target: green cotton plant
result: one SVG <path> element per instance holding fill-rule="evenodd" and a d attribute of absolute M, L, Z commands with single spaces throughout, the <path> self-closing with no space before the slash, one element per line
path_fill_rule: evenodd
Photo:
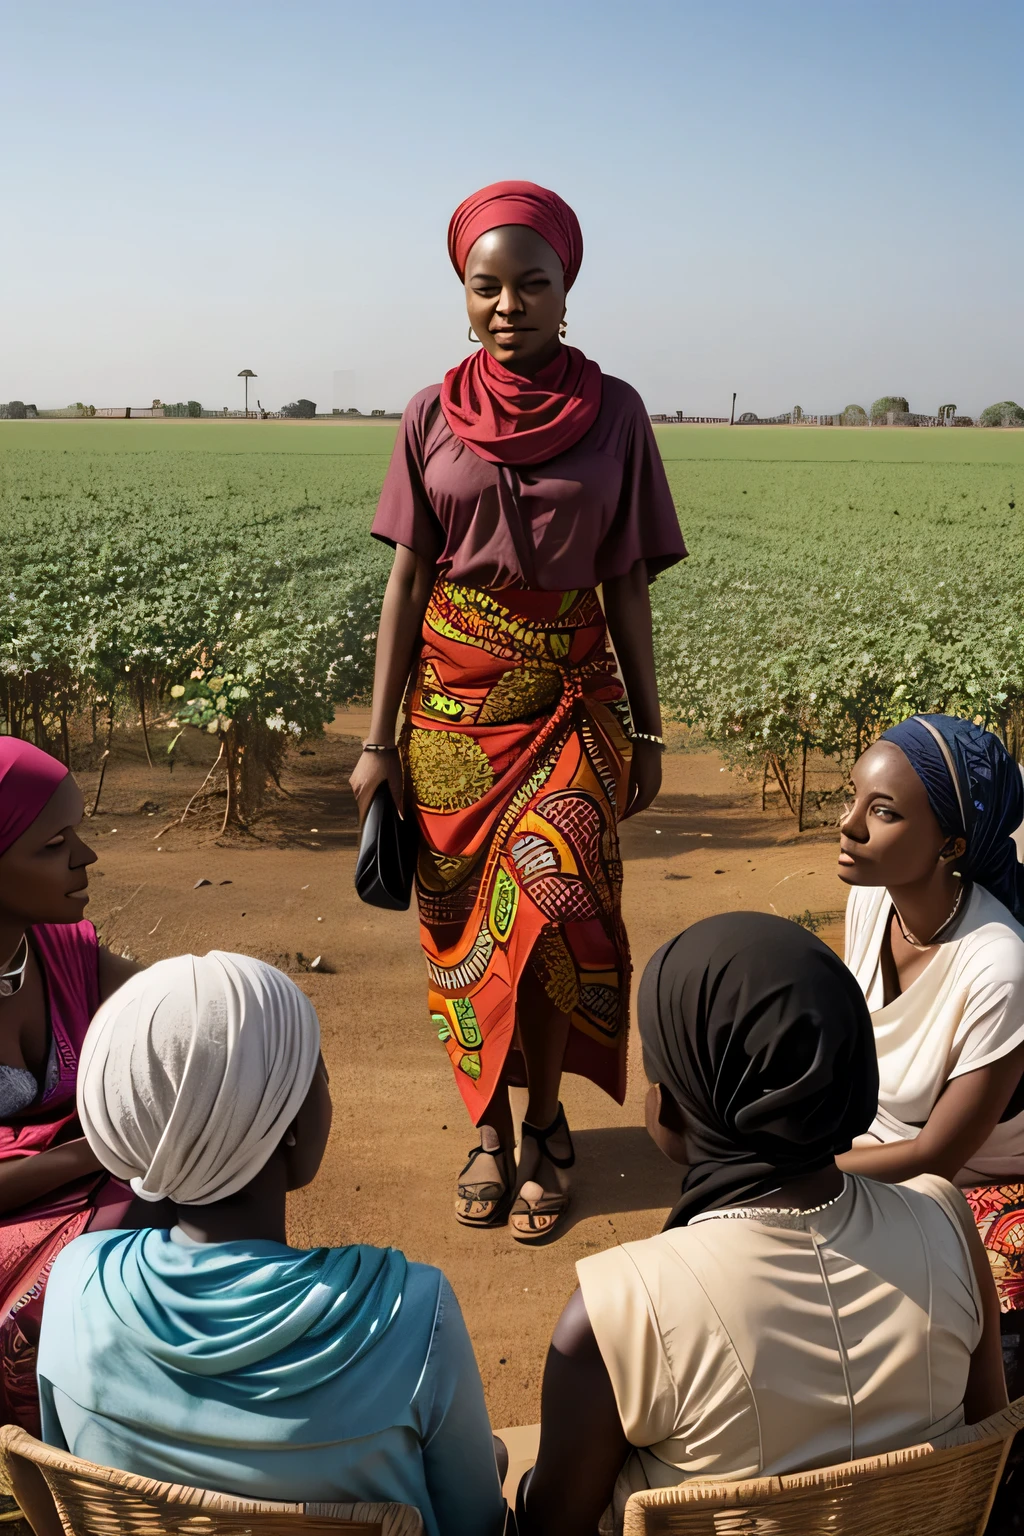
<path fill-rule="evenodd" d="M 173 714 L 180 727 L 193 727 L 219 737 L 227 778 L 226 824 L 242 825 L 260 805 L 268 778 L 277 781 L 288 744 L 319 733 L 332 717 L 340 685 L 353 657 L 342 650 L 346 634 L 345 620 L 336 614 L 318 618 L 292 608 L 293 589 L 288 585 L 276 595 L 276 605 L 268 611 L 262 604 L 276 594 L 258 587 L 243 609 L 232 606 L 241 599 L 236 571 L 227 576 L 226 588 L 212 594 L 203 638 L 186 679 L 170 687 Z"/>
<path fill-rule="evenodd" d="M 1011 474 L 996 465 L 918 464 L 670 464 L 668 469 L 692 551 L 689 561 L 658 579 L 652 590 L 658 675 L 665 712 L 698 728 L 732 763 L 755 775 L 775 763 L 793 788 L 804 749 L 831 757 L 842 771 L 888 726 L 920 710 L 962 714 L 1000 733 L 1017 758 L 1024 758 L 1024 534 Z"/>
<path fill-rule="evenodd" d="M 31 448 L 19 448 L 11 425 L 0 450 L 0 725 L 39 738 L 59 753 L 75 720 L 97 708 L 103 732 L 142 713 L 216 735 L 233 775 L 231 812 L 249 818 L 291 743 L 321 730 L 336 705 L 369 697 L 377 621 L 391 555 L 368 534 L 393 441 L 393 428 L 345 424 L 308 436 L 259 436 L 262 448 L 237 452 L 237 428 L 210 423 L 176 428 L 132 422 L 74 434 L 61 424 L 33 423 Z M 911 439 L 891 433 L 763 432 L 754 439 L 715 428 L 669 428 L 660 441 L 691 558 L 658 578 L 651 590 L 659 684 L 665 714 L 689 723 L 755 778 L 774 762 L 795 791 L 804 746 L 845 766 L 888 725 L 920 709 L 961 712 L 1000 732 L 1017 757 L 1024 757 L 1024 514 L 1015 490 L 1024 474 L 1018 434 L 922 431 Z"/>
<path fill-rule="evenodd" d="M 0 457 L 0 522 L 13 536 L 0 541 L 0 728 L 31 736 L 60 753 L 74 719 L 98 710 L 108 746 L 117 720 L 168 718 L 180 730 L 215 728 L 229 773 L 230 820 L 243 820 L 257 809 L 269 779 L 278 774 L 288 744 L 320 731 L 338 703 L 367 697 L 371 683 L 373 644 L 388 563 L 387 552 L 369 542 L 366 530 L 387 460 L 385 451 L 368 474 L 365 455 L 353 458 L 351 476 L 338 476 L 334 458 L 279 463 L 278 457 L 166 453 L 138 456 L 14 453 Z M 203 679 L 229 675 L 231 687 L 204 694 Z"/>
<path fill-rule="evenodd" d="M 224 734 L 238 717 L 251 714 L 252 692 L 241 682 L 240 675 L 211 665 L 206 675 L 195 676 L 186 684 L 174 684 L 170 690 L 170 698 L 181 701 L 174 710 L 175 720 L 182 726 L 192 726 L 214 735 Z"/>

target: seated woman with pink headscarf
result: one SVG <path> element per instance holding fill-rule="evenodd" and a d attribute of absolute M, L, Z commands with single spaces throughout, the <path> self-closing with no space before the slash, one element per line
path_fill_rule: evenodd
<path fill-rule="evenodd" d="M 99 946 L 93 924 L 82 919 L 88 896 L 87 868 L 97 857 L 77 834 L 84 808 L 81 792 L 65 766 L 24 740 L 0 736 L 0 1420 L 39 1433 L 36 1355 L 45 1286 L 55 1256 L 69 1241 L 87 1229 L 125 1226 L 133 1198 L 127 1186 L 105 1173 L 83 1136 L 74 1105 L 79 1053 L 92 1013 L 139 967 Z"/>

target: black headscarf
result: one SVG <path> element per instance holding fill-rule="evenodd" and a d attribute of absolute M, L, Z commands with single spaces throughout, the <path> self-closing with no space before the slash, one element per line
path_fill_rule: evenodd
<path fill-rule="evenodd" d="M 679 1200 L 665 1227 L 680 1226 L 702 1211 L 765 1196 L 786 1180 L 824 1168 L 869 1126 L 877 1110 L 878 1068 L 870 1015 L 862 991 L 850 971 L 824 943 L 789 920 L 761 913 L 729 913 L 700 921 L 662 947 L 647 965 L 639 990 L 638 1015 L 646 1073 L 676 1100 L 683 1111 L 690 1159 Z"/>

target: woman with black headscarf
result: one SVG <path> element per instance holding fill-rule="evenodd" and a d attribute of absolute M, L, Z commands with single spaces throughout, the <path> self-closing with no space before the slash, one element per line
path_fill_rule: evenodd
<path fill-rule="evenodd" d="M 888 731 L 859 760 L 853 771 L 853 796 L 842 821 L 838 876 L 851 887 L 846 916 L 846 958 L 870 1007 L 881 1076 L 878 1115 L 842 1166 L 894 1183 L 927 1171 L 952 1179 L 964 1189 L 988 1249 L 1004 1316 L 1007 1373 L 1012 1395 L 1024 1393 L 1019 1321 L 1024 1315 L 1024 971 L 1024 876 L 1012 835 L 1024 818 L 1024 790 L 1019 769 L 996 736 L 965 720 L 934 714 L 913 717 Z"/>
<path fill-rule="evenodd" d="M 737 913 L 705 919 L 661 948 L 643 974 L 638 1009 L 648 1093 L 647 1127 L 659 1147 L 685 1168 L 681 1197 L 661 1234 L 582 1259 L 577 1266 L 580 1285 L 557 1325 L 544 1375 L 540 1455 L 520 1498 L 521 1530 L 529 1536 L 592 1536 L 610 1500 L 619 1530 L 625 1501 L 637 1488 L 672 1485 L 687 1477 L 772 1475 L 879 1454 L 981 1419 L 1005 1404 L 995 1292 L 982 1246 L 963 1197 L 934 1175 L 900 1187 L 841 1173 L 834 1161 L 873 1120 L 878 1082 L 870 1016 L 853 977 L 825 944 L 792 923 L 765 914 Z"/>

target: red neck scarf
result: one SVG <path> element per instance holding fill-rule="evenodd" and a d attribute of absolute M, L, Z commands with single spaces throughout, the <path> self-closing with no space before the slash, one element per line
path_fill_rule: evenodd
<path fill-rule="evenodd" d="M 489 462 L 513 466 L 540 465 L 577 443 L 595 422 L 601 406 L 602 378 L 600 367 L 575 348 L 563 345 L 553 361 L 530 378 L 510 372 L 482 348 L 446 374 L 440 395 L 442 411 L 453 433 L 481 458 Z"/>

